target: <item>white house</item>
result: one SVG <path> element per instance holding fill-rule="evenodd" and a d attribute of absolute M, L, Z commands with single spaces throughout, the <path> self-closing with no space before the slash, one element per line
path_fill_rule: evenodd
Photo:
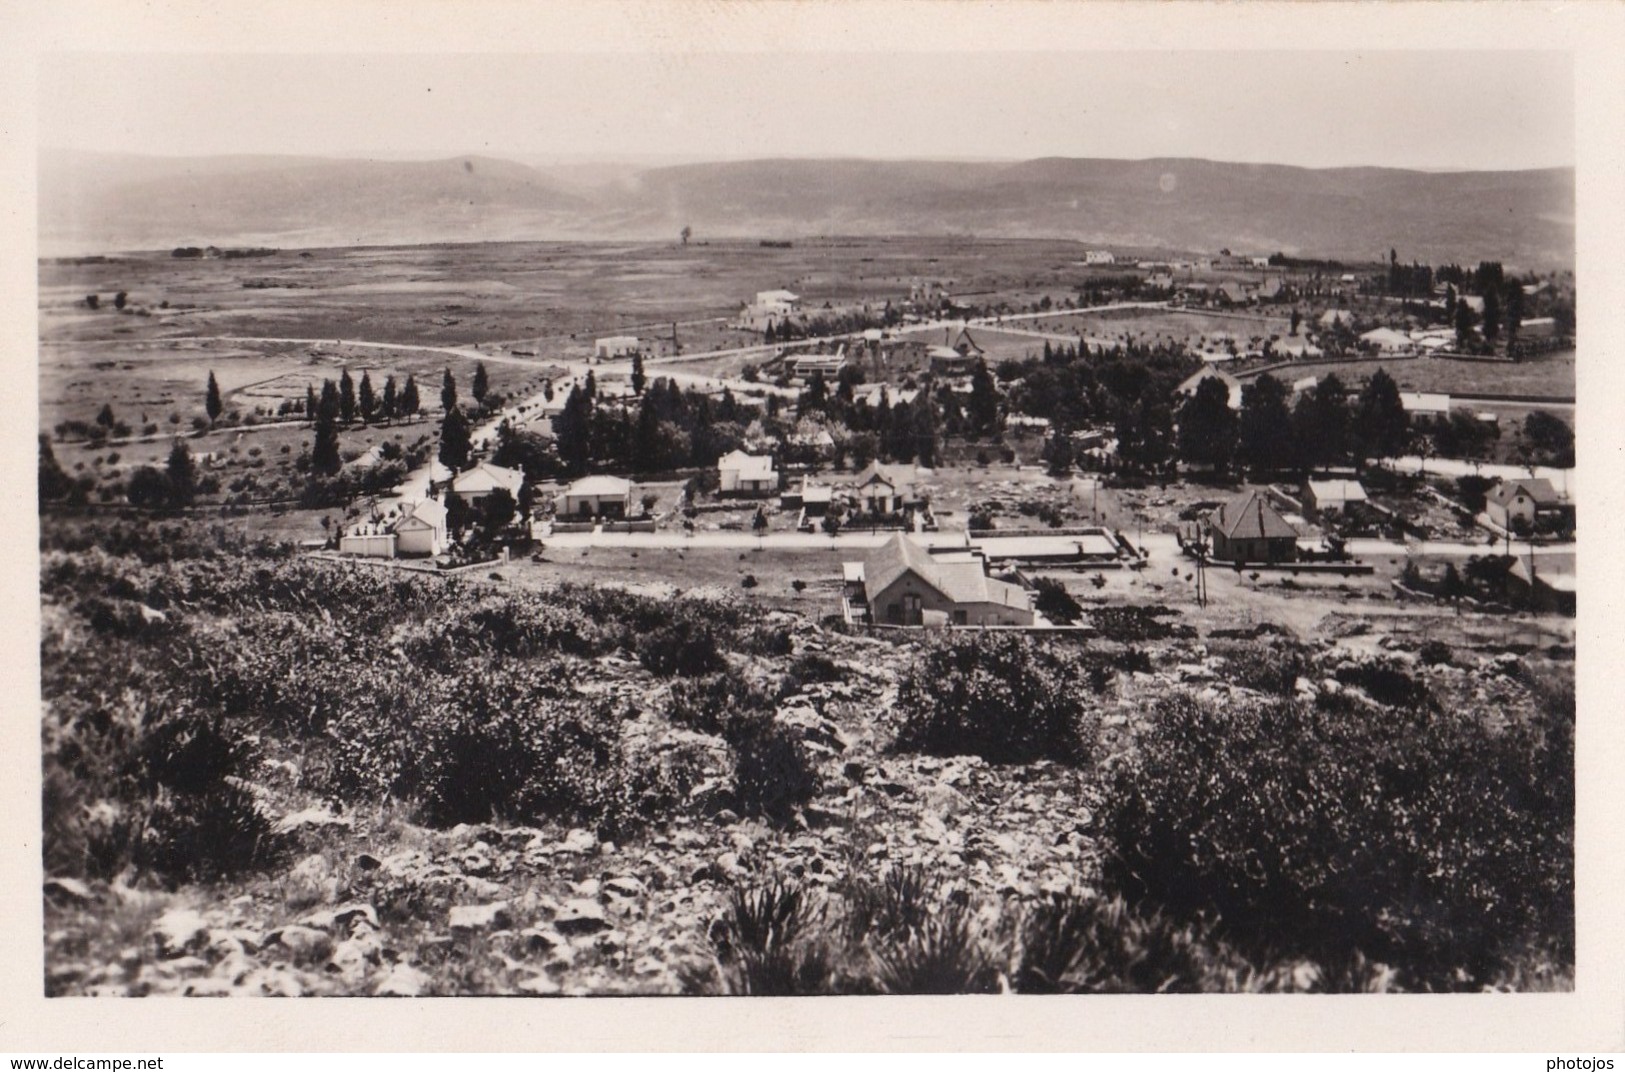
<path fill-rule="evenodd" d="M 560 498 L 560 507 L 554 515 L 562 519 L 600 517 L 624 518 L 628 515 L 631 492 L 631 482 L 619 477 L 600 475 L 581 478 L 570 485 Z"/>
<path fill-rule="evenodd" d="M 749 330 L 764 331 L 771 324 L 776 324 L 799 314 L 801 298 L 788 290 L 779 289 L 757 292 L 754 301 L 744 307 L 736 322 L 738 326 Z"/>
<path fill-rule="evenodd" d="M 1401 391 L 1400 398 L 1403 409 L 1413 425 L 1420 424 L 1436 423 L 1448 420 L 1450 408 L 1450 398 L 1449 394 Z"/>
<path fill-rule="evenodd" d="M 984 558 L 963 553 L 935 557 L 907 536 L 898 533 L 859 562 L 843 563 L 846 614 L 878 624 L 905 626 L 1026 626 L 1035 621 L 1031 593 L 1019 585 L 988 576 Z"/>
<path fill-rule="evenodd" d="M 1115 264 L 1115 256 L 1110 250 L 1090 250 L 1085 252 L 1085 265 L 1110 265 Z"/>
<path fill-rule="evenodd" d="M 772 457 L 752 455 L 742 450 L 734 450 L 718 460 L 719 480 L 719 490 L 720 494 L 756 497 L 770 496 L 778 489 L 779 479 Z"/>
<path fill-rule="evenodd" d="M 506 490 L 517 504 L 525 479 L 523 468 L 509 468 L 482 461 L 473 468 L 458 474 L 452 480 L 451 489 L 470 506 L 479 506 L 499 488 Z"/>
<path fill-rule="evenodd" d="M 396 553 L 400 555 L 417 555 L 432 556 L 440 554 L 448 544 L 446 507 L 437 500 L 425 499 L 417 502 L 402 504 L 400 517 L 392 526 L 396 541 Z"/>
<path fill-rule="evenodd" d="M 600 361 L 629 357 L 641 351 L 641 341 L 635 336 L 612 336 L 595 340 L 594 356 Z"/>
<path fill-rule="evenodd" d="M 393 558 L 396 552 L 396 537 L 390 521 L 364 521 L 353 526 L 341 537 L 339 549 L 342 553 L 368 557 Z"/>
<path fill-rule="evenodd" d="M 1302 505 L 1307 515 L 1312 517 L 1345 512 L 1353 504 L 1366 502 L 1368 498 L 1362 484 L 1358 480 L 1342 479 L 1310 479 L 1306 481 L 1302 490 Z"/>
<path fill-rule="evenodd" d="M 1360 334 L 1360 340 L 1385 354 L 1400 354 L 1413 352 L 1416 344 L 1409 335 L 1395 329 L 1382 327 Z"/>

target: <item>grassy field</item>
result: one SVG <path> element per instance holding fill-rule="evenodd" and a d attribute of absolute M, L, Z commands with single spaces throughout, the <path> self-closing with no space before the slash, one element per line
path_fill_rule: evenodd
<path fill-rule="evenodd" d="M 1412 360 L 1339 363 L 1301 362 L 1275 373 L 1278 377 L 1335 374 L 1346 382 L 1366 380 L 1380 367 L 1393 377 L 1402 389 L 1468 395 L 1479 393 L 1566 397 L 1574 397 L 1576 388 L 1575 351 L 1551 353 L 1519 363 L 1500 363 L 1456 361 L 1445 358 L 1420 358 Z"/>

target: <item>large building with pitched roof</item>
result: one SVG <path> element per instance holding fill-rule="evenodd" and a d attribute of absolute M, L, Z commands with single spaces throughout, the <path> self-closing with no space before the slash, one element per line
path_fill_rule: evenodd
<path fill-rule="evenodd" d="M 949 556 L 935 557 L 908 536 L 897 533 L 858 563 L 845 563 L 847 604 L 859 616 L 875 624 L 906 626 L 1024 626 L 1034 624 L 1031 592 L 1019 585 L 988 576 L 984 558 L 962 551 Z"/>
<path fill-rule="evenodd" d="M 1211 539 L 1212 558 L 1237 563 L 1256 562 L 1272 563 L 1296 560 L 1298 533 L 1267 501 L 1258 490 L 1250 490 L 1222 504 L 1207 515 L 1207 526 Z"/>

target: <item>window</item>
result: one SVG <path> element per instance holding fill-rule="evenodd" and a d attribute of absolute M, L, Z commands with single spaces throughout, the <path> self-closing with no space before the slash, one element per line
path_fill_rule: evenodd
<path fill-rule="evenodd" d="M 952 615 L 953 624 L 958 625 L 965 625 L 968 623 L 967 612 L 961 609 L 955 609 Z"/>

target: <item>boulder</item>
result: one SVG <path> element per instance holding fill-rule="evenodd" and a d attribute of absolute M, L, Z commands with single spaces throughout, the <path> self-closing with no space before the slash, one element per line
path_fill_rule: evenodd
<path fill-rule="evenodd" d="M 554 929 L 559 933 L 570 937 L 601 932 L 610 929 L 611 924 L 606 917 L 603 907 L 595 901 L 587 898 L 577 898 L 566 901 L 559 913 L 554 920 Z"/>
<path fill-rule="evenodd" d="M 49 878 L 44 882 L 43 893 L 55 903 L 66 905 L 84 905 L 92 902 L 96 898 L 90 887 L 80 880 L 72 878 Z"/>
<path fill-rule="evenodd" d="M 206 921 L 199 913 L 190 909 L 171 909 L 158 918 L 153 927 L 152 935 L 158 956 L 165 959 L 176 958 L 207 947 L 209 939 L 209 929 Z"/>
<path fill-rule="evenodd" d="M 386 997 L 419 997 L 426 991 L 430 983 L 429 977 L 415 968 L 402 964 L 394 967 L 388 972 L 375 988 L 373 992 L 375 996 Z"/>
<path fill-rule="evenodd" d="M 453 906 L 449 911 L 448 924 L 452 932 L 467 932 L 503 929 L 511 926 L 511 911 L 508 901 L 500 901 L 486 904 Z"/>

